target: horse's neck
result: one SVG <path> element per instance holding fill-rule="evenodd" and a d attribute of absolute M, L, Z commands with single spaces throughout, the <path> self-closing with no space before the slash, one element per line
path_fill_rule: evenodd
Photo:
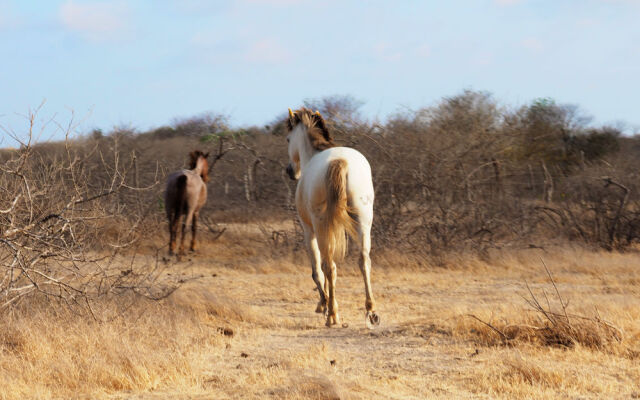
<path fill-rule="evenodd" d="M 315 150 L 307 138 L 305 132 L 305 138 L 303 148 L 299 150 L 300 164 L 302 170 L 313 156 L 319 152 L 318 150 Z"/>
<path fill-rule="evenodd" d="M 203 176 L 204 164 L 204 160 L 201 158 L 199 158 L 196 163 L 196 165 L 192 170 L 193 172 L 202 177 Z"/>

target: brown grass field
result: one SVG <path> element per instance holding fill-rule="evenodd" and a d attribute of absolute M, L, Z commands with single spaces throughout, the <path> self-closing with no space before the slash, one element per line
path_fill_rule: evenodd
<path fill-rule="evenodd" d="M 326 329 L 322 315 L 314 313 L 317 299 L 306 255 L 300 251 L 276 253 L 248 229 L 231 226 L 217 242 L 204 241 L 199 252 L 182 261 L 166 263 L 167 273 L 193 277 L 165 301 L 133 299 L 126 308 L 123 299 L 106 300 L 96 308 L 99 321 L 41 301 L 26 303 L 1 316 L 0 335 L 0 399 L 46 398 L 221 399 L 225 398 L 328 399 L 517 398 L 640 398 L 640 255 L 636 250 L 623 253 L 590 251 L 574 247 L 497 251 L 484 258 L 458 254 L 439 266 L 405 255 L 374 248 L 373 258 L 373 283 L 382 325 L 372 331 L 365 328 L 363 282 L 355 262 L 349 258 L 338 266 L 338 299 L 345 327 Z M 560 321 L 564 321 L 558 293 L 567 304 L 567 324 L 554 327 L 543 313 L 526 302 L 536 296 L 544 310 L 552 310 Z M 557 287 L 557 293 L 545 270 L 541 258 L 547 264 Z M 566 331 L 575 341 L 567 344 Z"/>

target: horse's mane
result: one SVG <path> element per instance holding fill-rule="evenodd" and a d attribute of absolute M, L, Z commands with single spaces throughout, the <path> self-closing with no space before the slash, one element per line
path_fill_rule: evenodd
<path fill-rule="evenodd" d="M 307 129 L 307 134 L 313 149 L 321 151 L 336 146 L 333 140 L 333 138 L 326 126 L 325 122 L 319 112 L 314 113 L 309 109 L 303 107 L 300 109 L 295 111 L 292 118 L 287 118 L 287 126 L 290 132 L 292 130 L 301 122 Z"/>
<path fill-rule="evenodd" d="M 204 159 L 205 165 L 201 172 L 201 176 L 204 182 L 208 182 L 208 164 L 206 159 L 210 153 L 205 153 L 199 150 L 195 150 L 189 153 L 190 159 L 190 168 L 191 170 L 195 169 L 197 165 L 198 159 L 202 157 Z"/>

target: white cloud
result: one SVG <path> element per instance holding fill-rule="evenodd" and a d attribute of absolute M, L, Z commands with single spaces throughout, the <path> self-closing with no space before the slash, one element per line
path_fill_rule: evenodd
<path fill-rule="evenodd" d="M 287 49 L 275 40 L 267 38 L 268 39 L 262 39 L 252 43 L 249 47 L 244 56 L 246 61 L 257 63 L 274 64 L 281 64 L 286 63 L 291 59 L 291 55 Z"/>
<path fill-rule="evenodd" d="M 90 2 L 85 2 L 79 3 L 72 0 L 68 0 L 60 6 L 59 15 L 60 20 L 64 27 L 71 31 L 77 32 L 89 39 L 98 41 L 118 38 L 127 27 L 128 15 L 128 10 L 124 3 Z"/>

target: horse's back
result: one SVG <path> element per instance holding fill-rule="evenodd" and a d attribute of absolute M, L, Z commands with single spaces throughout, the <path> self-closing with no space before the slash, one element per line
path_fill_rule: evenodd
<path fill-rule="evenodd" d="M 171 210 L 175 208 L 176 204 L 181 203 L 188 209 L 202 206 L 206 198 L 206 186 L 199 175 L 190 170 L 184 169 L 171 173 L 168 177 L 165 192 L 165 207 L 168 214 Z"/>
<path fill-rule="evenodd" d="M 371 183 L 371 171 L 370 166 L 366 158 L 357 150 L 347 147 L 333 147 L 316 154 L 310 161 L 305 169 L 304 180 L 306 175 L 309 180 L 315 181 L 324 179 L 329 164 L 334 160 L 341 159 L 347 161 L 348 174 L 354 175 L 355 180 L 360 181 L 364 179 L 367 183 Z"/>

